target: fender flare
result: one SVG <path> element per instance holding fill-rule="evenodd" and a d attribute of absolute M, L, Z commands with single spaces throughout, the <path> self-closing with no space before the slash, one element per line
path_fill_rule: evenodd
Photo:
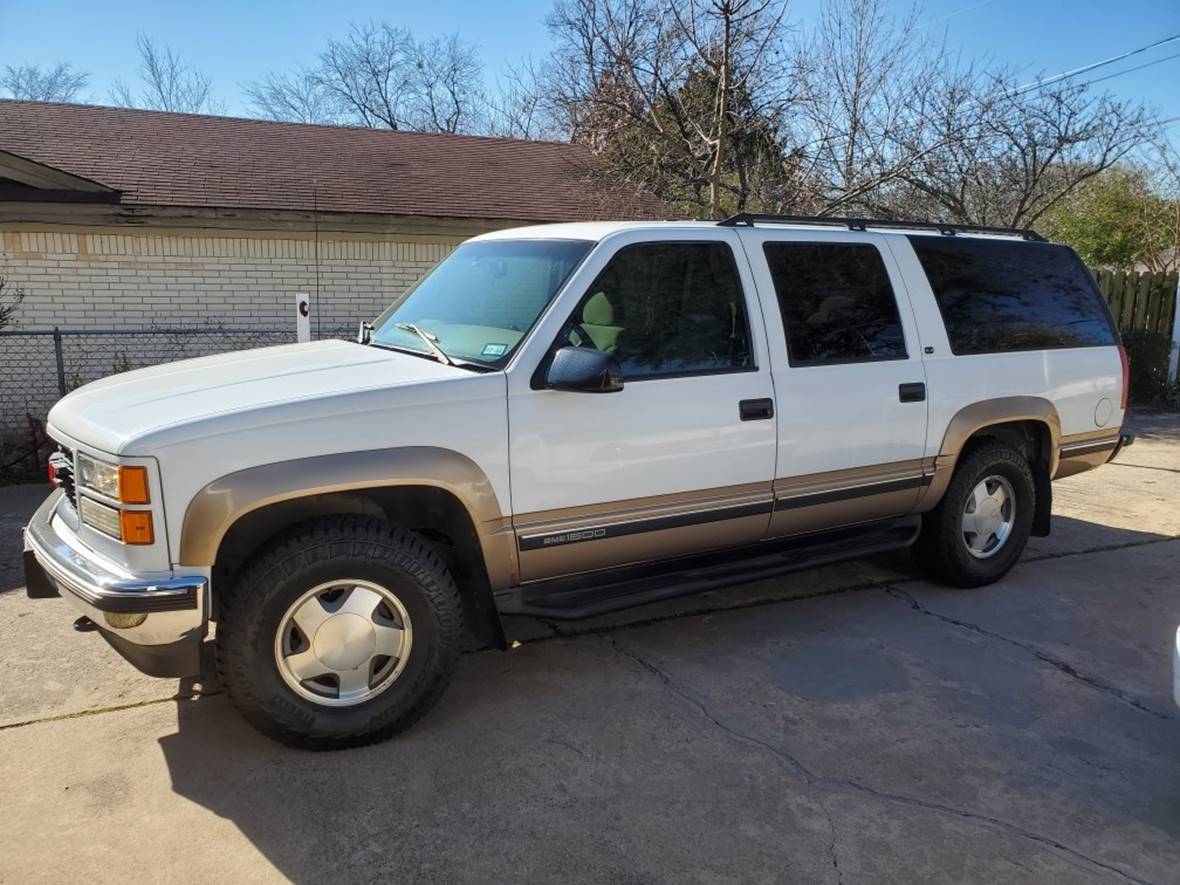
<path fill-rule="evenodd" d="M 510 519 L 504 515 L 488 477 L 473 460 L 455 451 L 436 447 L 406 447 L 314 456 L 246 468 L 215 479 L 199 490 L 188 504 L 183 520 L 179 548 L 180 566 L 213 567 L 222 540 L 235 522 L 250 512 L 277 503 L 315 495 L 401 486 L 423 486 L 441 489 L 453 495 L 466 510 L 477 534 L 491 588 L 498 589 L 515 583 L 518 572 L 515 541 Z"/>
<path fill-rule="evenodd" d="M 1046 425 L 1049 437 L 1047 476 L 1052 477 L 1056 472 L 1060 454 L 1061 421 L 1054 404 L 1044 397 L 1028 396 L 1010 396 L 978 401 L 961 408 L 948 423 L 935 463 L 936 470 L 922 503 L 922 510 L 931 509 L 940 501 L 948 486 L 959 456 L 967 442 L 973 435 L 990 426 L 1021 421 L 1032 421 Z"/>

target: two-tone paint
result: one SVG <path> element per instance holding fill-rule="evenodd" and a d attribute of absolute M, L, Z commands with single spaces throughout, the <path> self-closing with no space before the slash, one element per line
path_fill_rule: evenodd
<path fill-rule="evenodd" d="M 480 239 L 567 238 L 595 243 L 502 371 L 477 373 L 404 354 L 336 341 L 278 347 L 200 359 L 129 372 L 87 386 L 62 399 L 49 415 L 49 434 L 80 452 L 150 467 L 158 541 L 144 548 L 124 547 L 82 525 L 73 537 L 91 555 L 124 571 L 211 578 L 222 540 L 238 519 L 273 504 L 331 492 L 424 485 L 445 490 L 463 505 L 475 526 L 491 589 L 928 510 L 938 502 L 965 442 L 983 427 L 1025 421 L 1044 438 L 1048 476 L 1062 476 L 1103 463 L 1119 440 L 1122 367 L 1115 347 L 953 356 L 936 302 L 906 235 L 800 226 L 720 227 L 705 223 L 547 225 L 494 233 Z M 532 379 L 592 281 L 621 247 L 652 241 L 722 242 L 732 249 L 746 296 L 754 367 L 747 371 L 632 380 L 618 393 L 595 396 L 537 388 Z M 783 323 L 762 248 L 770 242 L 850 242 L 871 244 L 882 255 L 898 304 L 906 345 L 905 358 L 880 362 L 794 367 L 788 361 Z M 769 399 L 775 407 L 764 420 L 742 420 L 738 403 Z M 924 397 L 905 397 L 920 384 Z"/>

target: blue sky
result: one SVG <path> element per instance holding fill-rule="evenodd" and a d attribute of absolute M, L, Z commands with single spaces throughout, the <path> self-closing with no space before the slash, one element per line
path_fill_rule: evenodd
<path fill-rule="evenodd" d="M 351 20 L 384 19 L 410 28 L 423 37 L 456 31 L 480 47 L 489 79 L 522 55 L 544 56 L 550 43 L 543 21 L 551 3 L 546 0 L 436 0 L 412 2 L 281 0 L 178 2 L 137 2 L 0 0 L 0 64 L 69 61 L 92 74 L 91 99 L 103 102 L 114 79 L 132 80 L 136 63 L 134 41 L 137 30 L 168 43 L 213 77 L 216 94 L 232 114 L 248 114 L 238 86 L 270 70 L 281 70 L 311 62 L 328 37 L 345 33 Z M 967 54 L 1014 65 L 1033 78 L 1081 66 L 1180 32 L 1179 0 L 925 0 L 921 14 L 927 28 Z M 1180 56 L 1100 84 L 1118 95 L 1146 100 L 1167 117 L 1180 116 L 1180 61 Z M 1180 41 L 1085 75 L 1093 79 L 1180 52 Z M 813 16 L 820 0 L 792 0 L 788 15 L 793 24 L 804 24 Z M 900 0 L 895 4 L 899 13 L 909 9 L 911 3 Z"/>

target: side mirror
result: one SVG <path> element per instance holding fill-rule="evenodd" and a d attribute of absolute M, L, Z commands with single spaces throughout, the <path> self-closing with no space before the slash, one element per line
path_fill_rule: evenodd
<path fill-rule="evenodd" d="M 622 371 L 616 359 L 609 354 L 594 349 L 566 346 L 555 351 L 546 375 L 546 385 L 549 389 L 577 392 L 604 393 L 621 391 L 623 387 Z"/>

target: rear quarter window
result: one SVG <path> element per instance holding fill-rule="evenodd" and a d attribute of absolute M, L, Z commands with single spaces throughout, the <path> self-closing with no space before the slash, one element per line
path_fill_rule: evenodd
<path fill-rule="evenodd" d="M 927 276 L 944 321 L 952 352 L 957 355 L 1115 345 L 1117 339 L 1108 309 L 1085 266 L 1070 248 L 1054 244 L 965 238 L 914 236 L 908 237 Z"/>

